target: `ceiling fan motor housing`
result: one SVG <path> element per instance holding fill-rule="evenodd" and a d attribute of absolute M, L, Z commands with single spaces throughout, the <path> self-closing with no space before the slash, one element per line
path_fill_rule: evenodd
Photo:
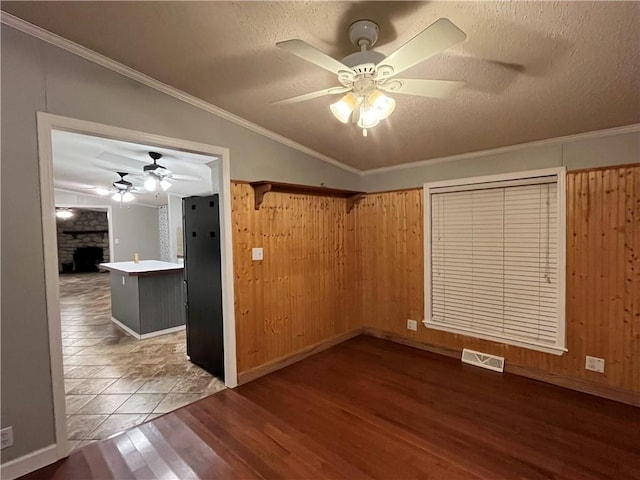
<path fill-rule="evenodd" d="M 162 158 L 163 154 L 156 152 L 148 152 L 149 156 L 153 159 L 153 164 L 148 164 L 143 167 L 143 171 L 146 172 L 152 173 L 156 173 L 156 170 L 160 170 L 162 171 L 166 170 L 166 168 L 156 163 L 158 159 Z"/>
<path fill-rule="evenodd" d="M 119 190 L 127 190 L 133 187 L 132 183 L 124 179 L 124 177 L 129 174 L 126 172 L 118 172 L 116 173 L 120 176 L 120 180 L 113 182 L 113 186 Z"/>
<path fill-rule="evenodd" d="M 359 20 L 350 25 L 348 32 L 350 41 L 359 48 L 363 45 L 369 48 L 373 47 L 377 42 L 379 35 L 379 26 L 374 22 L 370 20 Z"/>

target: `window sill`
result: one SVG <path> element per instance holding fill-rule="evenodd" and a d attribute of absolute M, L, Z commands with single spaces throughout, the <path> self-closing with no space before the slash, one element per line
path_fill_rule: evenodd
<path fill-rule="evenodd" d="M 478 338 L 491 341 L 502 344 L 511 345 L 561 356 L 568 351 L 565 347 L 541 344 L 497 336 L 480 332 L 438 324 L 425 320 L 421 321 L 425 327 L 431 329 Z"/>

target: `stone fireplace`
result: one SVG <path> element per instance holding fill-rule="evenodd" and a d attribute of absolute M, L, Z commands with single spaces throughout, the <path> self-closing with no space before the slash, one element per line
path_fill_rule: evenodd
<path fill-rule="evenodd" d="M 73 209 L 74 216 L 68 219 L 57 218 L 57 233 L 58 249 L 59 271 L 65 273 L 80 271 L 97 271 L 96 264 L 102 262 L 109 262 L 109 241 L 107 212 L 82 209 Z"/>

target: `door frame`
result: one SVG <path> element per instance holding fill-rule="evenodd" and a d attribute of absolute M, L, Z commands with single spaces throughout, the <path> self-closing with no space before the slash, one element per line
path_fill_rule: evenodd
<path fill-rule="evenodd" d="M 232 243 L 230 159 L 229 149 L 222 147 L 179 139 L 41 112 L 37 112 L 38 150 L 39 162 L 46 296 L 48 326 L 57 459 L 63 458 L 69 455 L 69 445 L 67 437 L 65 396 L 59 297 L 57 240 L 53 175 L 52 131 L 58 130 L 162 147 L 213 156 L 217 159 L 207 164 L 212 170 L 212 182 L 218 182 L 221 207 L 221 234 L 223 239 L 221 243 L 225 385 L 231 388 L 237 386 L 237 375 Z"/>

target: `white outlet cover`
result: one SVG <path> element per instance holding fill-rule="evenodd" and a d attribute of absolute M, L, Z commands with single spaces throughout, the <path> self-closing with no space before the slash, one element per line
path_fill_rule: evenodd
<path fill-rule="evenodd" d="M 255 248 L 252 248 L 252 260 L 256 261 L 260 261 L 263 260 L 263 248 L 259 247 Z"/>
<path fill-rule="evenodd" d="M 407 329 L 415 331 L 417 331 L 417 321 L 415 320 L 408 319 L 407 322 Z"/>
<path fill-rule="evenodd" d="M 1 443 L 0 448 L 2 449 L 13 446 L 14 442 L 13 437 L 13 432 L 12 427 L 6 427 L 0 431 Z"/>
<path fill-rule="evenodd" d="M 119 244 L 119 238 L 115 238 L 114 241 L 115 244 Z"/>
<path fill-rule="evenodd" d="M 585 369 L 588 370 L 600 373 L 604 373 L 605 361 L 604 359 L 587 355 L 585 359 Z"/>

